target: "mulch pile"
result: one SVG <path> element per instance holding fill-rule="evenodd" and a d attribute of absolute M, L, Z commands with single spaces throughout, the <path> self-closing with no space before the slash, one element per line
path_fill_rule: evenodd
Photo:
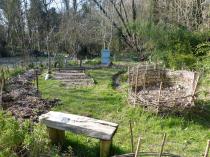
<path fill-rule="evenodd" d="M 4 90 L 2 98 L 3 104 L 3 109 L 11 112 L 14 117 L 21 121 L 25 119 L 30 119 L 35 122 L 39 121 L 38 120 L 38 116 L 42 114 L 47 112 L 50 108 L 60 103 L 60 100 L 56 99 L 52 100 L 42 99 L 40 94 L 37 90 L 33 83 L 33 81 L 35 78 L 35 74 L 34 70 L 29 70 L 23 74 L 12 78 L 6 82 L 5 90 Z"/>

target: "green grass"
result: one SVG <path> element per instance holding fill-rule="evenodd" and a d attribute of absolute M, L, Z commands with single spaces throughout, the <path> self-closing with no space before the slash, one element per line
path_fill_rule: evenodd
<path fill-rule="evenodd" d="M 141 151 L 159 151 L 163 133 L 167 133 L 167 141 L 164 151 L 187 157 L 200 157 L 204 151 L 207 139 L 210 139 L 210 134 L 209 130 L 210 126 L 210 120 L 204 117 L 200 117 L 199 115 L 191 116 L 191 118 L 170 116 L 164 117 L 159 116 L 145 112 L 140 108 L 133 108 L 127 104 L 126 91 L 122 92 L 122 90 L 118 91 L 114 90 L 111 85 L 112 83 L 112 76 L 117 73 L 120 69 L 101 69 L 99 70 L 91 70 L 87 72 L 93 77 L 96 82 L 94 87 L 70 89 L 63 87 L 61 87 L 59 81 L 51 80 L 45 81 L 44 79 L 40 79 L 40 88 L 44 98 L 58 98 L 62 100 L 62 105 L 53 108 L 53 110 L 65 112 L 92 117 L 117 123 L 119 124 L 119 128 L 113 140 L 113 147 L 112 154 L 119 154 L 131 152 L 130 139 L 129 122 L 130 118 L 133 122 L 135 141 L 136 144 L 139 133 L 141 134 L 142 138 Z M 99 144 L 98 140 L 80 135 L 76 135 L 68 132 L 67 135 L 66 146 L 71 145 L 75 153 L 80 157 L 99 157 Z"/>

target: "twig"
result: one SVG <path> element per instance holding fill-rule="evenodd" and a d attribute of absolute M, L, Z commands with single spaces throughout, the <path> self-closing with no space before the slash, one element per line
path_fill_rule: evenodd
<path fill-rule="evenodd" d="M 208 157 L 209 150 L 210 144 L 210 139 L 209 141 L 208 139 L 206 148 L 205 152 L 204 157 Z"/>
<path fill-rule="evenodd" d="M 134 147 L 133 136 L 133 132 L 132 123 L 130 119 L 129 123 L 130 127 L 130 132 L 131 140 L 131 144 L 132 152 L 134 152 Z"/>
<path fill-rule="evenodd" d="M 137 146 L 135 153 L 135 157 L 138 157 L 138 155 L 140 147 L 141 140 L 141 136 L 139 135 Z"/>
<path fill-rule="evenodd" d="M 160 157 L 162 156 L 165 143 L 166 139 L 166 133 L 164 133 L 163 140 L 161 146 L 161 148 L 159 156 Z"/>

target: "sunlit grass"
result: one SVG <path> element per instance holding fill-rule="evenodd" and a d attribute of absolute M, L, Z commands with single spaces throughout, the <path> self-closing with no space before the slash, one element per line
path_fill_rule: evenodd
<path fill-rule="evenodd" d="M 205 118 L 197 116 L 189 121 L 189 118 L 171 116 L 163 117 L 144 112 L 141 108 L 134 108 L 127 104 L 126 91 L 117 91 L 112 88 L 112 76 L 118 72 L 118 69 L 102 69 L 98 70 L 91 70 L 87 72 L 93 77 L 96 82 L 96 85 L 92 87 L 76 88 L 72 88 L 61 87 L 59 81 L 51 80 L 46 81 L 42 79 L 40 81 L 40 87 L 43 97 L 48 98 L 60 98 L 63 104 L 52 109 L 54 110 L 92 117 L 117 123 L 119 124 L 119 128 L 113 140 L 113 146 L 112 154 L 118 154 L 131 152 L 129 122 L 130 118 L 134 124 L 134 132 L 135 142 L 137 142 L 139 132 L 143 138 L 141 146 L 141 151 L 160 151 L 160 144 L 162 140 L 162 134 L 167 132 L 167 142 L 165 147 L 165 151 L 187 157 L 196 157 L 201 156 L 205 149 L 206 141 L 210 138 L 210 134 L 209 130 L 210 124 L 209 120 Z M 99 152 L 99 144 L 97 140 L 83 136 L 67 133 L 67 144 L 71 145 L 78 156 L 93 157 L 97 157 Z"/>

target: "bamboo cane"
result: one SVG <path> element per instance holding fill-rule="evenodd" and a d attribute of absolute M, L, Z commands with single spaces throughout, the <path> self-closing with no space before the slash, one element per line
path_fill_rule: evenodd
<path fill-rule="evenodd" d="M 209 141 L 208 139 L 206 148 L 205 152 L 204 157 L 208 157 L 210 144 L 210 139 Z"/>
<path fill-rule="evenodd" d="M 141 140 L 141 136 L 139 135 L 137 146 L 135 153 L 135 157 L 138 157 L 139 156 L 139 152 Z"/>

